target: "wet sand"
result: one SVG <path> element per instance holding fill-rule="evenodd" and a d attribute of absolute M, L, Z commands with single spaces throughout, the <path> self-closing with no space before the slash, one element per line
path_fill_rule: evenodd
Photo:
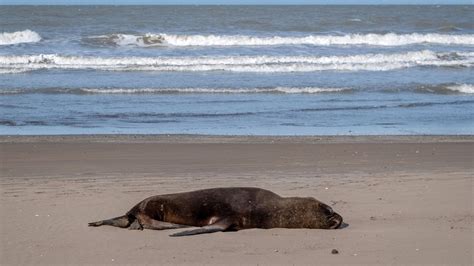
<path fill-rule="evenodd" d="M 421 136 L 405 137 L 223 137 L 199 136 L 95 136 L 0 137 L 1 223 L 1 265 L 36 264 L 238 264 L 265 265 L 312 264 L 458 264 L 471 265 L 473 261 L 473 179 L 474 137 Z M 121 215 L 142 199 L 152 195 L 223 186 L 252 186 L 268 189 L 284 196 L 311 196 L 329 204 L 343 216 L 348 225 L 340 230 L 278 229 L 265 230 L 257 229 L 175 238 L 167 236 L 176 231 L 132 231 L 110 227 L 90 228 L 87 222 Z M 340 254 L 331 254 L 331 249 L 337 249 Z"/>

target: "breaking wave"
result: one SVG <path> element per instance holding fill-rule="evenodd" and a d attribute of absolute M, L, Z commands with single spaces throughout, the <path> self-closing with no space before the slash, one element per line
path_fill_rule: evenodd
<path fill-rule="evenodd" d="M 378 91 L 391 93 L 403 91 L 419 93 L 444 94 L 474 94 L 474 85 L 468 84 L 446 83 L 448 84 L 434 84 L 409 86 L 405 88 L 383 89 L 378 90 L 371 88 L 325 87 L 316 87 L 312 86 L 304 87 L 274 87 L 224 88 L 189 87 L 181 88 L 114 88 L 66 88 L 56 87 L 28 89 L 30 88 L 20 89 L 0 89 L 0 95 L 33 94 L 65 94 L 88 95 L 100 94 L 119 95 L 133 94 L 137 95 L 142 94 L 314 94 L 337 93 L 352 93 L 361 90 Z"/>
<path fill-rule="evenodd" d="M 26 29 L 28 30 L 14 32 L 10 33 L 8 32 L 4 32 L 0 34 L 0 45 L 10 45 L 24 43 L 33 43 L 38 42 L 42 39 L 41 38 L 39 34 L 33 31 Z"/>
<path fill-rule="evenodd" d="M 447 86 L 446 88 L 453 91 L 458 92 L 469 94 L 473 94 L 474 92 L 474 85 L 472 84 L 455 84 L 457 85 Z"/>
<path fill-rule="evenodd" d="M 428 50 L 388 54 L 366 54 L 342 56 L 208 56 L 186 57 L 95 57 L 69 56 L 53 54 L 10 56 L 0 56 L 0 72 L 5 74 L 47 69 L 88 69 L 114 71 L 175 71 L 179 72 L 210 71 L 253 72 L 295 72 L 332 71 L 384 71 L 421 66 L 450 67 L 471 67 L 474 63 L 474 52 L 460 53 L 439 53 Z"/>
<path fill-rule="evenodd" d="M 449 84 L 427 85 L 421 85 L 419 86 L 414 90 L 423 93 L 448 94 L 454 94 L 458 93 L 465 94 L 473 94 L 474 92 L 474 85 L 472 84 L 467 84 L 449 83 Z"/>
<path fill-rule="evenodd" d="M 474 45 L 474 34 L 460 34 L 462 35 L 429 33 L 425 34 L 418 33 L 406 34 L 398 34 L 394 33 L 380 34 L 371 33 L 367 34 L 327 35 L 311 35 L 298 37 L 276 36 L 265 37 L 259 36 L 237 35 L 180 35 L 160 33 L 160 34 L 149 33 L 136 35 L 115 33 L 106 35 L 95 36 L 91 36 L 84 39 L 85 42 L 99 45 L 130 46 L 148 47 L 155 46 L 264 46 L 287 45 L 310 45 L 319 46 L 342 45 L 361 45 L 384 46 L 400 46 L 427 43 L 431 44 L 450 45 Z"/>
<path fill-rule="evenodd" d="M 202 94 L 247 94 L 270 93 L 293 94 L 309 94 L 326 93 L 349 92 L 352 90 L 348 88 L 330 88 L 308 87 L 274 87 L 270 88 L 55 88 L 33 89 L 22 89 L 0 90 L 0 95 L 17 94 Z"/>

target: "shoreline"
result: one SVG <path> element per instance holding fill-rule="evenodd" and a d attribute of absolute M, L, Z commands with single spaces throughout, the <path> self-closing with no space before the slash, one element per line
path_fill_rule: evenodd
<path fill-rule="evenodd" d="M 159 143 L 247 143 L 251 144 L 260 143 L 419 143 L 442 142 L 474 142 L 474 135 L 319 135 L 285 136 L 263 135 L 210 135 L 188 134 L 79 134 L 75 135 L 0 135 L 0 143 L 16 143 L 39 142 L 111 142 L 138 143 L 142 142 Z"/>

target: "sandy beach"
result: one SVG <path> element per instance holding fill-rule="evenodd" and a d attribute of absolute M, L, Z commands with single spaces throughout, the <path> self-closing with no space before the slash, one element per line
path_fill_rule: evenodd
<path fill-rule="evenodd" d="M 0 137 L 1 227 L 0 265 L 137 264 L 169 265 L 173 264 L 250 265 L 387 264 L 473 264 L 473 177 L 474 137 L 425 136 L 401 137 L 248 137 L 91 135 L 85 136 Z M 174 238 L 167 236 L 179 230 L 161 231 L 133 231 L 110 227 L 90 228 L 88 222 L 122 215 L 138 202 L 151 195 L 188 191 L 197 189 L 228 186 L 248 186 L 265 188 L 284 196 L 312 196 L 328 204 L 344 217 L 347 227 L 336 230 L 283 229 L 257 229 Z M 337 249 L 340 254 L 331 254 L 331 249 Z"/>

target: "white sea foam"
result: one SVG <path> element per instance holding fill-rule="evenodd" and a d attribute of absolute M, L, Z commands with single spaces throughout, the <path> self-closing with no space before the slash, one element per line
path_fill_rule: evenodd
<path fill-rule="evenodd" d="M 474 92 L 474 84 L 458 84 L 454 85 L 445 87 L 450 90 L 459 92 L 469 94 L 473 94 Z"/>
<path fill-rule="evenodd" d="M 21 68 L 16 69 L 12 69 L 0 68 L 0 74 L 16 74 L 21 73 L 28 72 L 31 70 L 27 69 L 19 69 Z"/>
<path fill-rule="evenodd" d="M 91 57 L 67 56 L 51 54 L 12 56 L 0 56 L 0 71 L 4 73 L 10 71 L 28 71 L 43 69 L 89 69 L 115 71 L 220 71 L 243 72 L 301 72 L 324 71 L 384 71 L 403 68 L 424 66 L 470 67 L 474 65 L 474 53 L 468 53 L 461 54 L 455 53 L 438 53 L 428 50 L 389 54 L 365 54 L 346 56 L 217 56 L 195 57 Z"/>
<path fill-rule="evenodd" d="M 41 38 L 39 34 L 33 31 L 26 29 L 28 30 L 14 32 L 8 33 L 10 32 L 4 32 L 0 34 L 0 45 L 9 45 L 23 43 L 31 43 L 38 42 L 42 39 Z"/>
<path fill-rule="evenodd" d="M 144 94 L 148 93 L 153 94 L 180 93 L 204 93 L 227 94 L 242 94 L 265 93 L 276 93 L 299 94 L 306 94 L 329 93 L 347 91 L 351 90 L 348 88 L 331 88 L 309 87 L 275 87 L 273 88 L 140 88 L 130 89 L 126 88 L 112 89 L 81 89 L 81 92 L 99 94 Z"/>
<path fill-rule="evenodd" d="M 333 88 L 311 87 L 269 87 L 267 88 L 56 88 L 34 89 L 22 89 L 0 90 L 0 94 L 6 95 L 11 94 L 28 94 L 35 93 L 58 94 L 249 94 L 270 93 L 293 94 L 312 94 L 327 93 L 348 92 L 352 90 L 349 88 Z"/>
<path fill-rule="evenodd" d="M 160 34 L 149 33 L 141 35 L 121 34 L 115 34 L 96 36 L 92 36 L 86 39 L 95 40 L 103 44 L 110 44 L 122 46 L 141 46 L 145 47 L 152 46 L 260 46 L 283 45 L 312 45 L 319 46 L 342 45 L 362 45 L 385 46 L 399 46 L 425 43 L 447 45 L 474 45 L 474 34 L 466 34 L 458 35 L 429 33 L 423 34 L 419 33 L 405 34 L 388 33 L 386 34 L 377 34 L 373 33 L 367 34 L 327 35 L 287 36 L 272 36 L 268 37 L 241 35 L 180 35 L 160 33 Z"/>

